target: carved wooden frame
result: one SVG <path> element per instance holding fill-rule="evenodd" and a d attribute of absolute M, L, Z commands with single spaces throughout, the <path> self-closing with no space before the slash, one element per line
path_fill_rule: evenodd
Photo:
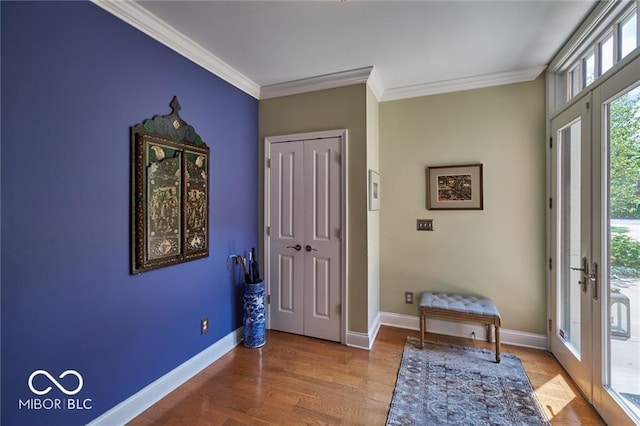
<path fill-rule="evenodd" d="M 209 256 L 209 148 L 191 126 L 182 119 L 178 113 L 181 108 L 176 97 L 171 101 L 172 113 L 164 116 L 157 115 L 133 126 L 131 130 L 131 186 L 132 202 L 131 225 L 132 245 L 131 273 L 135 274 Z"/>

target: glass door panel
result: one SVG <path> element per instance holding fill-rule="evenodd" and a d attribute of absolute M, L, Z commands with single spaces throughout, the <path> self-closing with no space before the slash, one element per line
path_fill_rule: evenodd
<path fill-rule="evenodd" d="M 559 316 L 559 335 L 576 355 L 580 359 L 581 335 L 581 312 L 580 293 L 581 271 L 571 265 L 580 265 L 582 256 L 581 233 L 581 131 L 581 120 L 579 119 L 559 130 L 558 139 L 560 154 L 561 192 L 559 198 L 561 202 L 559 207 L 561 224 L 560 255 L 560 272 L 559 289 L 560 293 Z"/>
<path fill-rule="evenodd" d="M 606 132 L 609 151 L 608 162 L 609 177 L 608 182 L 608 252 L 609 278 L 607 284 L 608 296 L 608 326 L 606 330 L 606 345 L 609 351 L 605 368 L 608 378 L 609 388 L 618 398 L 619 403 L 632 412 L 640 419 L 640 87 L 624 93 L 605 105 L 607 127 Z"/>

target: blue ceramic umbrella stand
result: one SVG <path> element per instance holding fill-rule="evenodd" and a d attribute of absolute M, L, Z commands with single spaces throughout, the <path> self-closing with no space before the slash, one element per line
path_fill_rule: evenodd
<path fill-rule="evenodd" d="M 243 290 L 243 320 L 244 342 L 245 347 L 252 348 L 262 347 L 266 342 L 266 326 L 265 303 L 265 295 L 264 282 L 260 281 L 255 283 L 245 283 Z"/>

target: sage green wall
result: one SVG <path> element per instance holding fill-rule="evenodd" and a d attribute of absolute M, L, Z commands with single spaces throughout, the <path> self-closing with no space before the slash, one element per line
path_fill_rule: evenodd
<path fill-rule="evenodd" d="M 380 235 L 379 229 L 380 225 L 379 217 L 380 212 L 379 211 L 368 211 L 367 227 L 368 281 L 368 324 L 369 330 L 375 324 L 380 310 Z M 367 86 L 366 100 L 367 102 L 367 169 L 379 172 L 379 104 L 371 89 Z"/>
<path fill-rule="evenodd" d="M 260 149 L 259 158 L 264 158 L 264 137 L 272 136 L 340 129 L 348 129 L 348 138 L 347 159 L 348 163 L 347 190 L 347 224 L 348 250 L 347 254 L 348 308 L 347 330 L 365 334 L 368 330 L 368 303 L 367 214 L 367 106 L 366 83 L 356 85 L 264 100 L 259 100 L 259 127 Z M 260 220 L 260 229 L 264 229 L 263 217 L 264 193 L 263 184 L 264 164 L 261 160 L 259 173 L 260 179 L 259 203 L 261 207 Z"/>
<path fill-rule="evenodd" d="M 483 295 L 493 299 L 502 314 L 503 326 L 507 329 L 544 334 L 546 313 L 545 208 L 545 81 L 540 77 L 536 81 L 454 93 L 380 103 L 380 159 L 382 207 L 380 213 L 381 311 L 417 316 L 417 305 L 404 304 L 403 292 L 446 291 Z M 435 211 L 426 209 L 425 169 L 427 165 L 482 162 L 484 173 L 484 211 Z M 434 232 L 416 232 L 417 218 L 434 219 Z"/>

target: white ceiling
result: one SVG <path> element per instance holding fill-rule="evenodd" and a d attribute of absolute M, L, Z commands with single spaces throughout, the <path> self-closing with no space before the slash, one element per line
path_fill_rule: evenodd
<path fill-rule="evenodd" d="M 193 43 L 200 54 L 211 55 L 212 61 L 229 67 L 227 71 L 237 74 L 260 88 L 312 77 L 373 66 L 384 93 L 411 93 L 413 89 L 435 87 L 446 88 L 449 81 L 453 89 L 461 82 L 501 82 L 506 75 L 523 80 L 535 78 L 550 61 L 595 4 L 596 0 L 564 1 L 524 0 L 520 1 L 372 1 L 368 2 L 354 1 L 145 1 L 135 3 L 138 12 L 151 14 L 157 25 L 164 26 L 169 34 L 183 35 L 182 42 Z"/>

